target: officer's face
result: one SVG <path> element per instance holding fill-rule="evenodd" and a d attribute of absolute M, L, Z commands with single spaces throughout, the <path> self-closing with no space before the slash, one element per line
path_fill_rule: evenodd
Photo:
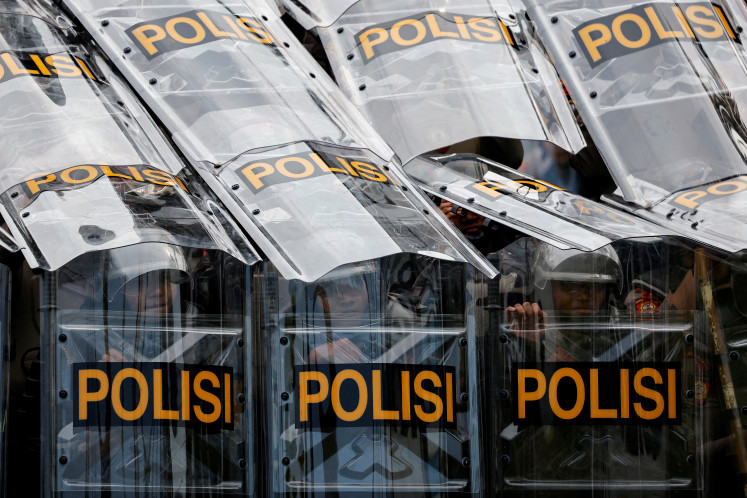
<path fill-rule="evenodd" d="M 482 230 L 486 218 L 463 208 L 454 209 L 454 205 L 448 201 L 442 200 L 440 206 L 440 208 L 451 222 L 462 232 L 468 235 L 472 235 L 477 233 Z"/>
<path fill-rule="evenodd" d="M 368 291 L 364 279 L 347 279 L 342 283 L 326 284 L 325 290 L 329 315 L 335 326 L 355 326 L 363 324 L 368 318 Z M 325 304 L 320 302 L 316 304 L 321 310 Z"/>
<path fill-rule="evenodd" d="M 151 316 L 167 313 L 172 310 L 177 285 L 171 277 L 170 272 L 164 272 L 157 271 L 147 273 L 129 281 L 125 285 L 124 291 L 125 303 L 129 311 L 135 311 Z"/>
<path fill-rule="evenodd" d="M 574 315 L 582 316 L 591 314 L 597 311 L 603 306 L 606 296 L 606 287 L 602 284 L 596 284 L 588 282 L 577 282 L 553 281 L 552 285 L 553 301 L 555 306 L 555 310 Z"/>

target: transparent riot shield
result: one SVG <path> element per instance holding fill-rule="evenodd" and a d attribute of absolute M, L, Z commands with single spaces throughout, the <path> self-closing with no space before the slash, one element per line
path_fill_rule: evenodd
<path fill-rule="evenodd" d="M 225 165 L 220 174 L 223 183 L 234 185 L 231 195 L 243 204 L 244 208 L 261 228 L 263 236 L 272 242 L 272 251 L 287 257 L 291 268 L 281 268 L 282 274 L 291 273 L 304 279 L 317 278 L 343 263 L 371 259 L 400 252 L 417 253 L 458 261 L 464 259 L 460 253 L 469 250 L 449 231 L 454 229 L 442 218 L 436 217 L 429 201 L 407 184 L 408 179 L 379 158 L 367 151 L 307 142 L 245 155 Z"/>
<path fill-rule="evenodd" d="M 337 96 L 334 83 L 318 71 L 284 25 L 263 1 L 249 5 L 239 1 L 160 0 L 144 3 L 135 0 L 119 1 L 68 0 L 64 2 L 91 33 L 168 128 L 180 148 L 191 161 L 220 165 L 247 151 L 308 140 L 319 140 L 334 144 L 365 148 L 375 136 L 367 136 L 367 130 L 350 125 L 349 104 Z"/>
<path fill-rule="evenodd" d="M 277 0 L 279 4 L 307 30 L 311 30 L 317 27 L 325 27 L 330 25 L 334 22 L 358 0 L 311 0 L 297 1 Z"/>
<path fill-rule="evenodd" d="M 584 1 L 544 2 L 526 1 L 529 16 L 538 26 L 537 32 L 549 49 L 579 111 L 619 188 L 618 206 L 634 203 L 638 215 L 655 221 L 701 242 L 732 252 L 745 250 L 744 218 L 747 128 L 744 122 L 744 107 L 747 103 L 747 56 L 740 32 L 744 17 L 725 2 L 637 2 L 633 4 L 611 0 L 590 4 Z"/>
<path fill-rule="evenodd" d="M 9 379 L 8 370 L 6 362 L 9 357 L 9 339 L 11 300 L 11 274 L 9 268 L 4 265 L 0 265 L 0 351 L 2 351 L 2 356 L 0 356 L 0 411 L 7 422 L 7 411 L 9 391 Z M 7 472 L 6 461 L 7 456 L 6 439 L 6 429 L 0 432 L 0 493 L 5 494 L 7 486 L 5 477 Z"/>
<path fill-rule="evenodd" d="M 144 8 L 141 1 L 114 1 L 68 0 L 64 3 L 76 14 L 166 126 L 179 147 L 246 230 L 285 276 L 312 281 L 340 265 L 407 251 L 437 255 L 448 260 L 469 261 L 489 274 L 490 267 L 461 243 L 445 221 L 431 211 L 424 196 L 409 184 L 392 152 L 294 38 L 289 29 L 262 2 L 248 6 L 240 2 L 154 1 Z M 351 257 L 344 246 L 322 247 L 326 241 L 299 240 L 298 235 L 311 231 L 336 232 L 358 239 L 356 248 L 364 246 L 364 254 Z M 359 195 L 358 181 L 382 184 L 372 196 Z M 400 224 L 401 217 L 388 218 L 387 212 L 401 213 L 400 206 L 408 211 L 408 224 Z M 307 256 L 310 248 L 316 254 L 310 266 Z"/>
<path fill-rule="evenodd" d="M 252 375 L 247 371 L 252 353 L 248 318 L 249 269 L 243 263 L 219 251 L 197 250 L 157 244 L 144 244 L 86 255 L 45 276 L 42 294 L 42 356 L 45 368 L 42 379 L 43 497 L 102 496 L 250 496 L 254 494 Z"/>
<path fill-rule="evenodd" d="M 330 26 L 318 30 L 339 84 L 399 156 L 404 164 L 421 154 L 479 137 L 494 137 L 549 141 L 569 151 L 578 152 L 585 144 L 556 72 L 540 47 L 535 43 L 523 20 L 518 19 L 508 2 L 489 2 L 485 0 L 453 0 L 445 7 L 442 1 L 422 0 L 404 3 L 394 1 L 360 0 Z M 484 147 L 482 153 L 502 162 L 509 162 L 506 147 Z"/>
<path fill-rule="evenodd" d="M 469 267 L 418 256 L 396 256 L 341 268 L 313 283 L 281 279 L 270 268 L 265 276 L 264 315 L 266 361 L 264 365 L 268 448 L 268 496 L 416 493 L 477 493 L 480 489 L 480 434 L 477 410 L 476 331 L 470 290 L 475 286 Z"/>
<path fill-rule="evenodd" d="M 745 418 L 747 414 L 747 381 L 744 358 L 745 338 L 747 318 L 744 293 L 747 273 L 744 263 L 738 258 L 710 253 L 700 249 L 695 254 L 695 280 L 709 328 L 709 338 L 712 344 L 715 361 L 712 375 L 721 380 L 719 388 L 723 400 L 722 409 L 717 419 L 718 429 L 714 433 L 712 446 L 734 450 L 725 455 L 721 452 L 715 452 L 711 460 L 712 480 L 723 483 L 723 489 L 736 495 L 747 494 L 747 434 L 745 430 Z"/>
<path fill-rule="evenodd" d="M 496 461 L 500 461 L 501 489 L 546 489 L 569 488 L 583 490 L 619 488 L 657 491 L 683 489 L 696 490 L 703 486 L 698 477 L 703 464 L 700 407 L 693 398 L 694 389 L 703 381 L 697 374 L 694 347 L 686 343 L 686 337 L 694 335 L 693 317 L 670 315 L 665 319 L 612 321 L 608 316 L 596 321 L 581 321 L 559 324 L 561 317 L 548 313 L 545 338 L 530 334 L 507 341 L 501 351 L 504 368 L 497 385 L 500 390 L 495 394 L 503 401 L 499 413 Z M 542 352 L 532 351 L 532 346 L 522 341 L 535 342 Z"/>
<path fill-rule="evenodd" d="M 535 239 L 521 238 L 490 256 L 503 275 L 490 284 L 489 301 L 490 325 L 484 353 L 487 377 L 484 408 L 493 418 L 486 424 L 487 440 L 493 442 L 486 459 L 492 463 L 490 491 L 511 496 L 547 496 L 561 492 L 580 497 L 602 492 L 607 496 L 711 496 L 718 491 L 738 489 L 739 482 L 735 468 L 735 436 L 723 422 L 730 409 L 722 400 L 722 382 L 709 330 L 710 322 L 703 311 L 693 250 L 670 239 L 658 238 L 618 241 L 595 251 L 561 250 Z"/>
<path fill-rule="evenodd" d="M 551 184 L 474 154 L 453 154 L 429 159 L 422 156 L 415 159 L 405 166 L 405 172 L 425 191 L 441 200 L 441 204 L 448 202 L 452 204 L 452 212 L 466 216 L 460 209 L 466 209 L 501 225 L 524 231 L 559 248 L 574 248 L 584 250 L 596 250 L 617 240 L 633 237 L 672 235 L 669 230 L 631 215 L 577 195 Z"/>
<path fill-rule="evenodd" d="M 248 262 L 257 259 L 250 245 L 215 199 L 184 166 L 161 133 L 126 85 L 112 71 L 96 49 L 73 43 L 71 32 L 60 30 L 37 16 L 4 12 L 0 25 L 0 102 L 5 110 L 0 119 L 0 202 L 0 212 L 17 239 L 24 242 L 24 254 L 32 266 L 53 270 L 86 252 L 113 248 L 140 242 L 164 242 L 194 247 L 220 249 Z M 64 17 L 50 6 L 50 15 Z"/>
<path fill-rule="evenodd" d="M 64 29 L 70 27 L 70 23 L 63 17 L 56 16 L 50 13 L 48 6 L 44 0 L 0 0 L 0 13 L 7 14 L 22 15 L 36 17 L 51 25 Z"/>

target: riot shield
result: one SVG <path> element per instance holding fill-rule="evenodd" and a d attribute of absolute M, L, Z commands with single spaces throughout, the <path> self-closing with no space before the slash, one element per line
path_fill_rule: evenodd
<path fill-rule="evenodd" d="M 339 84 L 399 156 L 404 164 L 421 154 L 479 137 L 498 137 L 514 139 L 546 140 L 574 153 L 583 148 L 585 143 L 554 68 L 526 28 L 526 23 L 514 14 L 508 2 L 494 2 L 495 7 L 486 0 L 470 0 L 450 1 L 447 8 L 439 1 L 421 0 L 404 4 L 394 1 L 359 0 L 330 26 L 318 30 Z M 492 157 L 503 162 L 508 162 L 507 158 Z"/>
<path fill-rule="evenodd" d="M 248 263 L 257 259 L 249 243 L 197 178 L 186 170 L 156 126 L 135 98 L 96 52 L 70 42 L 64 33 L 37 16 L 5 12 L 0 29 L 0 101 L 5 111 L 0 119 L 0 155 L 3 159 L 0 175 L 1 212 L 17 239 L 24 242 L 24 253 L 31 266 L 54 270 L 84 253 L 148 241 L 160 241 L 187 246 L 223 250 Z"/>
<path fill-rule="evenodd" d="M 311 30 L 318 27 L 325 27 L 330 25 L 334 22 L 358 0 L 311 0 L 297 1 L 277 0 L 277 2 L 307 30 Z"/>
<path fill-rule="evenodd" d="M 421 156 L 407 164 L 405 170 L 421 188 L 433 196 L 453 202 L 455 210 L 467 209 L 497 223 L 532 235 L 559 248 L 574 248 L 584 250 L 596 250 L 614 241 L 632 237 L 672 235 L 669 230 L 590 200 L 502 165 L 471 154 L 457 154 L 437 157 L 433 161 Z"/>
<path fill-rule="evenodd" d="M 42 0 L 0 0 L 0 12 L 6 15 L 10 14 L 15 15 L 22 15 L 36 17 L 51 25 L 61 29 L 69 28 L 71 25 L 68 20 L 64 17 L 53 15 L 49 10 L 49 4 Z"/>
<path fill-rule="evenodd" d="M 715 439 L 716 443 L 733 447 L 733 455 L 729 459 L 720 458 L 714 461 L 713 468 L 720 470 L 715 477 L 720 478 L 737 494 L 738 486 L 734 485 L 734 476 L 739 475 L 742 495 L 747 496 L 747 435 L 745 431 L 744 418 L 747 414 L 745 390 L 745 373 L 744 362 L 741 358 L 745 344 L 744 333 L 747 320 L 744 291 L 747 271 L 743 262 L 729 255 L 725 258 L 712 254 L 708 254 L 702 249 L 697 249 L 695 256 L 694 271 L 700 300 L 706 316 L 715 359 L 714 371 L 720 380 L 720 391 L 722 395 L 724 408 L 719 419 L 720 425 L 720 439 Z"/>
<path fill-rule="evenodd" d="M 700 299 L 692 249 L 665 238 L 618 241 L 594 251 L 561 250 L 534 239 L 519 239 L 490 257 L 503 275 L 489 286 L 490 325 L 485 352 L 486 371 L 485 410 L 495 418 L 485 425 L 494 444 L 486 460 L 496 463 L 487 473 L 495 478 L 489 489 L 508 496 L 543 495 L 565 491 L 584 495 L 602 491 L 609 496 L 707 496 L 740 488 L 734 467 L 735 437 L 723 420 L 730 410 L 721 398 L 722 389 L 728 390 L 717 370 L 709 327 Z"/>
<path fill-rule="evenodd" d="M 611 0 L 600 2 L 593 7 L 581 1 L 550 3 L 532 0 L 527 2 L 529 16 L 538 26 L 538 33 L 553 54 L 559 71 L 620 190 L 619 206 L 634 202 L 638 214 L 704 243 L 732 252 L 745 249 L 744 188 L 747 130 L 743 120 L 743 108 L 747 101 L 746 55 L 737 19 L 726 3 L 680 2 L 639 2 L 632 4 Z"/>
<path fill-rule="evenodd" d="M 93 2 L 89 0 L 68 0 L 67 4 L 95 37 L 169 129 L 180 148 L 285 276 L 312 281 L 341 264 L 407 251 L 427 253 L 454 260 L 469 260 L 489 274 L 489 265 L 464 247 L 444 220 L 428 209 L 427 200 L 409 184 L 388 148 L 302 48 L 282 22 L 260 3 L 250 8 L 239 2 L 152 2 L 145 9 L 140 2 Z M 358 257 L 350 254 L 343 244 L 334 248 L 323 242 L 298 239 L 300 233 L 337 233 L 365 252 Z M 310 248 L 316 259 L 307 260 Z"/>
<path fill-rule="evenodd" d="M 547 357 L 543 360 L 528 354 L 516 340 L 507 342 L 501 352 L 504 368 L 498 379 L 498 397 L 504 390 L 510 393 L 506 402 L 502 403 L 498 423 L 501 430 L 496 458 L 506 463 L 500 467 L 502 489 L 612 488 L 639 489 L 700 489 L 699 470 L 703 463 L 700 428 L 702 423 L 699 405 L 687 396 L 702 379 L 696 376 L 693 347 L 685 344 L 685 337 L 694 333 L 691 317 L 668 316 L 666 320 L 624 320 L 617 322 L 606 317 L 601 320 L 558 324 L 560 317 L 549 315 L 543 344 Z M 523 341 L 536 340 L 527 334 Z"/>
<path fill-rule="evenodd" d="M 480 492 L 480 432 L 477 410 L 477 389 L 475 317 L 469 289 L 474 286 L 469 267 L 418 256 L 400 255 L 337 269 L 323 279 L 310 283 L 283 279 L 268 268 L 264 299 L 266 400 L 268 427 L 268 496 L 413 493 L 418 495 Z"/>
<path fill-rule="evenodd" d="M 42 297 L 43 317 L 41 352 L 45 368 L 42 379 L 43 497 L 94 496 L 250 496 L 254 493 L 252 387 L 253 376 L 247 370 L 252 352 L 248 319 L 249 267 L 224 253 L 149 243 L 85 255 L 55 272 L 46 273 Z"/>
<path fill-rule="evenodd" d="M 7 411 L 9 391 L 9 380 L 8 369 L 6 361 L 10 357 L 9 352 L 9 341 L 11 298 L 11 274 L 9 268 L 0 264 L 0 349 L 3 353 L 0 359 L 0 411 L 7 420 Z M 0 431 L 0 476 L 5 476 L 7 472 L 6 461 L 7 452 L 6 447 L 6 430 Z M 7 486 L 4 477 L 0 483 L 0 493 L 5 494 Z"/>

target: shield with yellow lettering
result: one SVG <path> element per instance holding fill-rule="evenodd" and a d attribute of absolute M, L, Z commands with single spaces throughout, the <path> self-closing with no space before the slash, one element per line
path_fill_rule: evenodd
<path fill-rule="evenodd" d="M 547 3 L 532 1 L 526 3 L 528 13 L 538 26 L 537 33 L 552 53 L 558 69 L 590 133 L 618 187 L 609 202 L 701 243 L 730 252 L 744 252 L 747 238 L 743 214 L 747 201 L 744 178 L 747 171 L 747 128 L 744 121 L 744 107 L 747 103 L 747 73 L 744 62 L 747 58 L 741 31 L 747 19 L 741 2 L 656 1 L 625 4 L 614 1 L 604 1 L 590 9 L 584 2 Z"/>
<path fill-rule="evenodd" d="M 422 189 L 438 199 L 443 210 L 458 220 L 467 219 L 472 212 L 483 218 L 481 229 L 491 239 L 499 239 L 504 226 L 515 229 L 561 248 L 574 248 L 586 250 L 596 250 L 617 240 L 650 236 L 668 236 L 674 234 L 667 229 L 568 191 L 544 181 L 473 154 L 437 155 L 432 161 L 421 156 L 407 164 L 404 170 Z"/>
<path fill-rule="evenodd" d="M 3 19 L 0 35 L 0 102 L 5 110 L 0 118 L 0 155 L 2 162 L 0 181 L 0 212 L 16 239 L 23 241 L 23 252 L 32 267 L 54 270 L 84 253 L 144 242 L 164 242 L 194 247 L 223 250 L 247 262 L 258 259 L 248 241 L 239 231 L 205 186 L 184 165 L 124 82 L 110 70 L 97 49 L 72 43 L 72 34 L 42 17 L 10 11 L 1 14 Z M 64 16 L 51 12 L 49 16 L 65 21 Z"/>
<path fill-rule="evenodd" d="M 196 250 L 160 244 L 145 244 L 88 254 L 44 276 L 42 351 L 45 366 L 42 379 L 43 441 L 44 496 L 136 496 L 159 493 L 201 496 L 220 492 L 221 496 L 245 496 L 253 494 L 253 395 L 247 366 L 253 350 L 246 319 L 249 267 L 221 251 Z"/>
<path fill-rule="evenodd" d="M 456 261 L 469 261 L 486 273 L 493 273 L 488 263 L 466 247 L 453 228 L 434 214 L 425 196 L 410 184 L 393 153 L 309 55 L 277 15 L 275 7 L 256 1 L 251 7 L 242 2 L 151 2 L 146 9 L 139 0 L 115 1 L 68 0 L 66 4 L 88 29 L 167 128 L 185 156 L 285 277 L 314 281 L 337 266 L 398 253 L 419 253 Z"/>
<path fill-rule="evenodd" d="M 585 143 L 554 69 L 533 39 L 524 19 L 517 16 L 508 2 L 489 2 L 485 0 L 462 0 L 448 3 L 426 0 L 407 2 L 360 0 L 331 25 L 317 29 L 338 81 L 346 93 L 405 163 L 418 155 L 448 147 L 480 153 L 500 162 L 516 166 L 521 163 L 521 154 L 514 151 L 510 141 L 494 139 L 546 140 L 574 153 L 583 148 Z"/>
<path fill-rule="evenodd" d="M 624 493 L 686 492 L 705 497 L 719 486 L 712 461 L 725 461 L 729 452 L 718 443 L 727 433 L 721 422 L 726 412 L 719 405 L 720 383 L 715 376 L 712 344 L 699 296 L 701 289 L 695 279 L 692 252 L 672 239 L 625 239 L 595 250 L 560 249 L 534 239 L 518 239 L 490 257 L 503 275 L 490 288 L 491 318 L 485 356 L 487 382 L 486 410 L 497 423 L 488 424 L 492 467 L 490 488 L 495 492 L 576 490 L 585 493 L 603 489 Z M 732 474 L 723 486 L 735 484 L 736 474 Z"/>
<path fill-rule="evenodd" d="M 480 430 L 477 420 L 477 372 L 475 368 L 475 325 L 466 288 L 471 280 L 466 266 L 420 257 L 395 256 L 363 264 L 349 265 L 311 283 L 281 279 L 271 270 L 266 274 L 267 296 L 264 305 L 268 378 L 265 383 L 269 470 L 268 492 L 289 495 L 310 493 L 447 492 L 474 492 L 480 488 Z"/>

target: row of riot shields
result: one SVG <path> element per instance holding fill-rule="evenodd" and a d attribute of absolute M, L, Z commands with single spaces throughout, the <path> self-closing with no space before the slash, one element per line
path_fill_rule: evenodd
<path fill-rule="evenodd" d="M 739 80 L 743 72 L 738 8 L 687 2 L 627 6 L 498 1 L 420 2 L 403 7 L 389 2 L 286 2 L 285 8 L 321 37 L 348 100 L 299 45 L 270 2 L 64 0 L 64 12 L 45 1 L 0 1 L 0 72 L 2 192 L 0 244 L 25 256 L 2 256 L 0 325 L 13 327 L 0 340 L 10 365 L 7 397 L 7 433 L 0 464 L 8 496 L 40 493 L 43 497 L 258 496 L 708 496 L 740 492 L 747 465 L 743 427 L 747 270 L 739 256 L 743 224 L 716 223 L 707 208 L 742 198 Z M 424 154 L 466 139 L 542 139 L 577 153 L 585 143 L 574 111 L 579 111 L 621 190 L 599 204 L 499 164 L 507 156 Z M 634 70 L 645 61 L 646 79 Z"/>
<path fill-rule="evenodd" d="M 41 496 L 551 496 L 712 496 L 717 491 L 740 491 L 739 450 L 747 392 L 744 386 L 747 269 L 742 264 L 696 250 L 672 238 L 622 239 L 594 250 L 561 249 L 521 232 L 505 229 L 504 246 L 488 256 L 501 275 L 489 280 L 468 265 L 416 255 L 399 255 L 343 266 L 313 282 L 284 278 L 269 261 L 251 267 L 222 252 L 150 243 L 87 254 L 42 277 L 39 297 L 41 450 Z M 36 494 L 14 454 L 19 447 L 18 393 L 11 393 L 8 432 L 13 435 L 4 477 L 8 493 Z"/>
<path fill-rule="evenodd" d="M 339 85 L 405 163 L 428 152 L 474 152 L 501 163 L 514 165 L 515 153 L 495 143 L 495 137 L 546 140 L 572 153 L 582 153 L 573 168 L 603 202 L 709 246 L 732 253 L 744 250 L 745 129 L 743 104 L 747 75 L 742 31 L 747 21 L 744 2 L 729 0 L 708 3 L 698 2 L 565 2 L 470 0 L 449 3 L 425 0 L 403 6 L 385 2 L 351 1 L 330 2 L 277 0 L 287 13 L 318 37 Z"/>
<path fill-rule="evenodd" d="M 160 120 L 191 167 L 218 196 L 245 231 L 285 276 L 311 281 L 344 264 L 406 252 L 435 255 L 448 260 L 468 261 L 489 274 L 492 270 L 477 254 L 461 243 L 460 235 L 432 211 L 423 195 L 413 187 L 391 150 L 303 49 L 279 17 L 275 6 L 262 2 L 198 2 L 194 0 L 151 2 L 145 8 L 139 0 L 98 2 L 75 0 L 63 3 L 103 49 Z"/>

